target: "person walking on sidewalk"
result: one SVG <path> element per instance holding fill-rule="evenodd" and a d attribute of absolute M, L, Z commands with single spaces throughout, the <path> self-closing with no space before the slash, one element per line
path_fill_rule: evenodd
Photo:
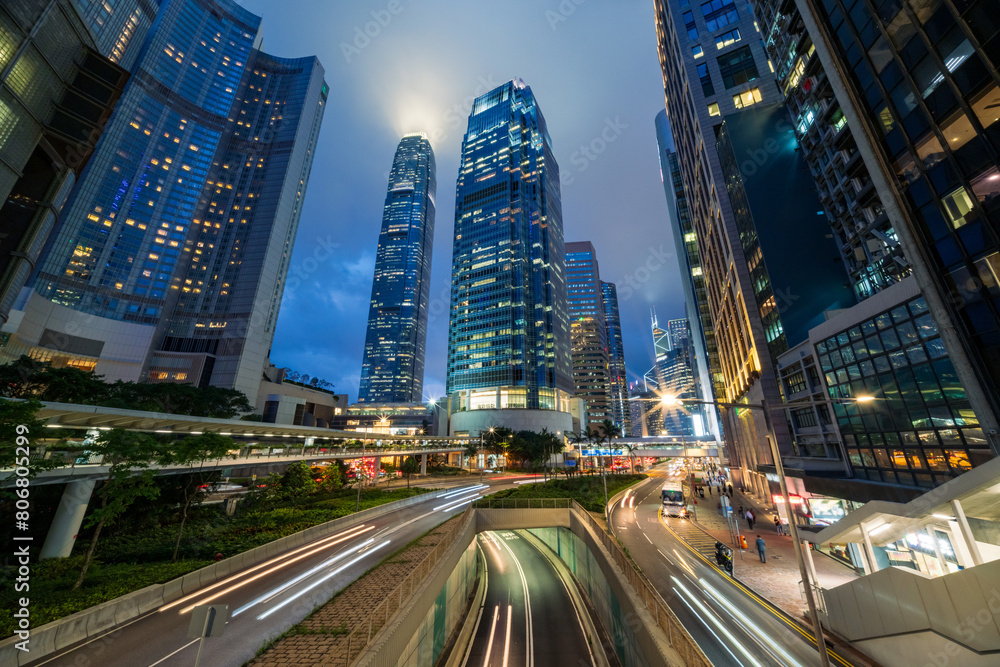
<path fill-rule="evenodd" d="M 777 535 L 783 535 L 783 526 L 779 516 L 776 515 L 774 518 L 774 522 Z"/>
<path fill-rule="evenodd" d="M 746 518 L 748 525 L 748 530 L 753 530 L 754 526 L 755 518 L 752 510 L 748 509 L 746 513 Z"/>
<path fill-rule="evenodd" d="M 760 560 L 762 563 L 766 563 L 765 546 L 766 548 L 765 542 L 762 537 L 758 533 L 755 545 L 759 555 Z"/>
<path fill-rule="evenodd" d="M 745 519 L 746 518 L 746 514 L 743 506 L 742 503 L 739 507 L 739 516 Z"/>

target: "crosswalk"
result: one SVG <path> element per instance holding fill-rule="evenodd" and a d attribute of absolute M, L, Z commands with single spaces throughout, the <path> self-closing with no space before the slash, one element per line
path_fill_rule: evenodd
<path fill-rule="evenodd" d="M 715 556 L 715 549 L 716 539 L 695 525 L 691 521 L 678 518 L 666 517 L 662 517 L 668 528 L 676 534 L 688 544 L 696 551 L 705 557 L 711 562 L 714 562 Z"/>

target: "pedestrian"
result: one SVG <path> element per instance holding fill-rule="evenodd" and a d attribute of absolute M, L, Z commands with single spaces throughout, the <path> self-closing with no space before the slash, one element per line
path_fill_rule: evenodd
<path fill-rule="evenodd" d="M 739 516 L 745 518 L 746 518 L 746 513 L 742 504 L 739 507 Z"/>
<path fill-rule="evenodd" d="M 779 516 L 776 515 L 774 518 L 775 529 L 777 534 L 783 535 L 783 526 Z"/>
<path fill-rule="evenodd" d="M 753 530 L 755 518 L 752 512 L 752 510 L 748 509 L 746 515 L 748 526 L 748 530 Z"/>
<path fill-rule="evenodd" d="M 758 534 L 755 544 L 759 555 L 760 560 L 762 563 L 766 563 L 765 546 L 766 548 L 765 542 L 762 537 Z"/>
<path fill-rule="evenodd" d="M 728 492 L 730 497 L 732 498 L 734 494 L 734 492 L 732 484 L 728 484 Z"/>

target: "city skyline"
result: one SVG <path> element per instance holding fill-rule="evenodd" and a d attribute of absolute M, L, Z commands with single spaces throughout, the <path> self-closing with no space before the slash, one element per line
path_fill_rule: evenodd
<path fill-rule="evenodd" d="M 655 306 L 665 319 L 683 316 L 683 298 L 677 285 L 673 240 L 665 224 L 666 208 L 659 190 L 659 167 L 648 117 L 662 106 L 654 39 L 623 39 L 650 31 L 651 9 L 640 1 L 609 7 L 582 5 L 570 17 L 558 14 L 558 8 L 520 2 L 484 25 L 480 14 L 457 2 L 407 5 L 364 48 L 355 47 L 356 27 L 363 31 L 375 7 L 328 6 L 326 3 L 295 2 L 296 12 L 276 13 L 264 1 L 248 1 L 242 4 L 253 12 L 264 12 L 266 24 L 265 47 L 280 53 L 317 52 L 331 82 L 331 103 L 338 112 L 337 124 L 327 120 L 322 131 L 271 356 L 274 364 L 329 379 L 353 400 L 358 392 L 372 276 L 389 166 L 399 138 L 408 132 L 426 131 L 437 158 L 439 182 L 432 272 L 424 395 L 440 398 L 444 393 L 454 183 L 458 172 L 460 143 L 472 99 L 513 77 L 522 77 L 542 100 L 561 170 L 567 239 L 588 238 L 601 248 L 602 277 L 618 286 L 624 346 L 637 352 L 628 356 L 629 379 L 638 378 L 654 360 L 645 348 L 649 307 Z M 515 30 L 538 49 L 529 55 L 508 41 L 503 35 Z M 597 53 L 580 45 L 597 42 L 618 44 L 614 53 Z M 484 39 L 498 46 L 488 51 L 476 47 Z M 631 243 L 620 243 L 620 233 L 636 241 L 634 252 Z M 303 23 L 302 14 L 314 14 L 318 20 Z M 339 168 L 348 155 L 352 169 Z M 567 53 L 582 64 L 570 66 Z M 545 15 L 552 8 L 560 20 Z"/>

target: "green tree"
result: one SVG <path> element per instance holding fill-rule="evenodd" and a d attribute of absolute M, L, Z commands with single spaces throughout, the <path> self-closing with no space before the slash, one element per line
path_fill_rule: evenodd
<path fill-rule="evenodd" d="M 609 449 L 613 449 L 613 440 L 621 435 L 621 428 L 610 419 L 605 419 L 598 423 L 602 439 L 607 443 Z M 613 460 L 613 457 L 608 457 L 612 460 Z"/>
<path fill-rule="evenodd" d="M 302 460 L 289 464 L 281 478 L 281 498 L 298 501 L 297 500 L 304 496 L 310 495 L 316 491 L 316 485 L 310 465 Z"/>
<path fill-rule="evenodd" d="M 202 487 L 218 474 L 214 471 L 206 471 L 203 466 L 206 461 L 228 457 L 228 451 L 237 447 L 231 438 L 212 432 L 205 432 L 199 435 L 192 435 L 171 444 L 169 448 L 160 453 L 159 462 L 165 465 L 183 465 L 189 468 L 186 482 L 182 488 L 183 498 L 181 510 L 181 519 L 177 534 L 171 562 L 177 562 L 182 537 L 190 506 L 194 500 L 203 494 Z"/>
<path fill-rule="evenodd" d="M 44 378 L 41 376 L 48 364 L 36 361 L 23 354 L 19 359 L 6 365 L 0 366 L 0 396 L 10 398 L 33 398 L 38 396 L 45 387 Z"/>
<path fill-rule="evenodd" d="M 36 400 L 8 400 L 0 398 L 0 468 L 27 468 L 27 474 L 22 476 L 29 481 L 42 471 L 52 469 L 59 465 L 60 460 L 44 459 L 31 455 L 32 443 L 45 434 L 44 421 L 36 419 L 37 412 L 42 405 Z M 25 455 L 26 446 L 29 454 Z"/>
<path fill-rule="evenodd" d="M 420 469 L 420 464 L 414 456 L 408 456 L 403 462 L 400 469 L 407 481 L 407 489 L 410 489 L 410 480 L 411 476 L 418 473 Z"/>
<path fill-rule="evenodd" d="M 341 488 L 343 484 L 343 473 L 338 464 L 334 463 L 325 467 L 320 474 L 317 484 L 320 490 L 324 492 L 331 493 Z"/>
<path fill-rule="evenodd" d="M 103 458 L 103 465 L 108 466 L 108 476 L 97 492 L 99 502 L 98 507 L 92 510 L 84 523 L 85 527 L 95 529 L 87 550 L 81 572 L 72 589 L 80 588 L 92 561 L 102 530 L 106 527 L 112 525 L 141 497 L 152 501 L 160 492 L 154 481 L 154 473 L 149 468 L 150 462 L 159 455 L 159 443 L 146 434 L 118 429 L 103 432 L 89 450 Z"/>
<path fill-rule="evenodd" d="M 471 474 L 474 458 L 478 453 L 479 450 L 478 443 L 474 441 L 468 441 L 464 448 L 464 454 L 468 460 L 469 470 Z"/>

